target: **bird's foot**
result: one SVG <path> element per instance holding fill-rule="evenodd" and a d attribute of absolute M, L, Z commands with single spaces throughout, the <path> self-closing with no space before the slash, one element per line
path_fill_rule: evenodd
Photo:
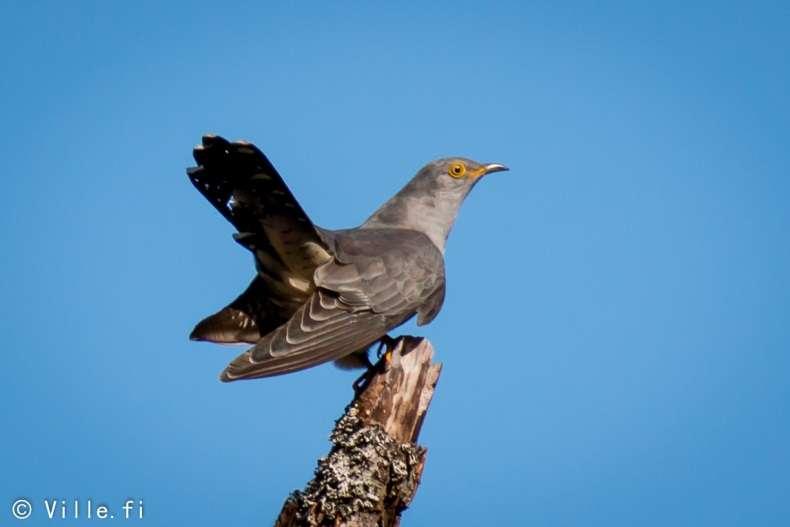
<path fill-rule="evenodd" d="M 358 395 L 365 389 L 376 374 L 384 371 L 391 360 L 393 352 L 400 339 L 395 339 L 385 334 L 380 340 L 376 353 L 376 364 L 368 362 L 368 367 L 365 372 L 356 379 L 352 385 L 356 395 Z"/>
<path fill-rule="evenodd" d="M 387 354 L 390 354 L 397 344 L 398 340 L 393 338 L 388 335 L 384 335 L 379 341 L 379 345 L 377 349 L 376 355 L 377 361 Z"/>

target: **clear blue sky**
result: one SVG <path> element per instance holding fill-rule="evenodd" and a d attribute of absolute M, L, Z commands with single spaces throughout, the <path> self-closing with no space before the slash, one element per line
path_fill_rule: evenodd
<path fill-rule="evenodd" d="M 786 3 L 583 3 L 557 7 L 555 2 L 393 4 L 340 2 L 265 6 L 261 3 L 8 2 L 0 10 L 0 110 L 3 124 L 0 289 L 2 452 L 0 523 L 12 522 L 9 507 L 14 498 L 29 497 L 36 508 L 27 525 L 45 525 L 42 498 L 97 500 L 116 508 L 127 497 L 143 498 L 147 525 L 265 525 L 273 520 L 287 494 L 310 479 L 316 458 L 328 450 L 327 434 L 349 398 L 354 374 L 326 366 L 285 377 L 224 385 L 216 375 L 239 350 L 187 341 L 194 322 L 233 298 L 253 276 L 251 257 L 231 240 L 232 227 L 192 188 L 184 174 L 194 145 L 206 131 L 254 141 L 269 155 L 315 222 L 330 228 L 356 225 L 432 157 L 461 155 L 512 167 L 479 184 L 463 208 L 447 250 L 449 293 L 441 316 L 421 332 L 433 341 L 445 368 L 420 440 L 430 451 L 422 485 L 403 525 L 790 525 L 790 211 L 790 67 L 790 12 Z"/>

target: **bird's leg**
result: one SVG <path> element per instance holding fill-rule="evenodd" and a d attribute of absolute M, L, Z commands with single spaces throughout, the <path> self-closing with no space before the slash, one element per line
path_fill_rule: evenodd
<path fill-rule="evenodd" d="M 376 353 L 377 361 L 381 359 L 383 355 L 392 351 L 399 340 L 393 338 L 388 335 L 384 335 L 379 341 L 379 345 Z M 383 354 L 381 351 L 385 350 Z"/>
<path fill-rule="evenodd" d="M 376 364 L 373 364 L 367 356 L 367 363 L 368 367 L 365 372 L 356 379 L 352 385 L 354 390 L 357 395 L 363 391 L 376 373 L 384 370 L 386 364 L 390 360 L 381 361 L 382 357 L 391 353 L 397 343 L 397 339 L 394 339 L 387 334 L 380 338 L 376 353 Z"/>

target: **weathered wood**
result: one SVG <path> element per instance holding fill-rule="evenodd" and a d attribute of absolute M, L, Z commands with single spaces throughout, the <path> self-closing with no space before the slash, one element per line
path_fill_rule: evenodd
<path fill-rule="evenodd" d="M 338 420 L 330 437 L 333 446 L 328 456 L 319 460 L 313 480 L 309 482 L 304 491 L 296 491 L 288 497 L 274 527 L 292 527 L 345 526 L 349 527 L 398 526 L 401 514 L 415 496 L 425 462 L 426 449 L 415 443 L 441 371 L 441 364 L 432 362 L 433 348 L 427 340 L 413 337 L 401 337 L 390 351 L 379 360 L 375 373 L 346 409 L 344 415 Z"/>

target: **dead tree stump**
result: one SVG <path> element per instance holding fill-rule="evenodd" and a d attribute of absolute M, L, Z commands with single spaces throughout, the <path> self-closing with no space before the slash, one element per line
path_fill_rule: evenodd
<path fill-rule="evenodd" d="M 295 491 L 286 500 L 274 527 L 318 526 L 379 527 L 399 526 L 401 514 L 415 495 L 425 462 L 426 449 L 415 443 L 441 371 L 441 364 L 432 362 L 433 348 L 427 340 L 413 337 L 400 337 L 391 352 L 380 359 L 373 376 L 346 409 L 344 415 L 338 420 L 330 437 L 333 446 L 328 456 L 319 460 L 314 477 L 303 491 Z"/>

